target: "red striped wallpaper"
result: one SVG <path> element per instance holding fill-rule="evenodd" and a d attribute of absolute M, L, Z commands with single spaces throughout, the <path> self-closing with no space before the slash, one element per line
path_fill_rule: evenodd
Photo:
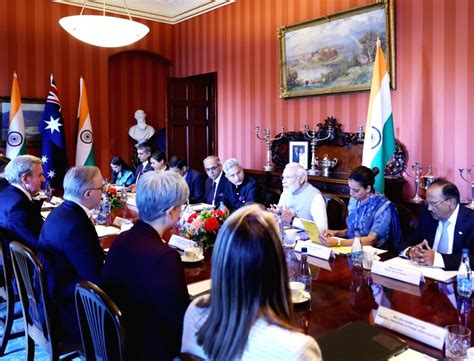
<path fill-rule="evenodd" d="M 54 72 L 60 92 L 66 125 L 69 158 L 74 159 L 79 76 L 83 75 L 86 80 L 99 165 L 105 169 L 116 145 L 128 141 L 126 133 L 132 119 L 126 106 L 116 111 L 123 116 L 118 120 L 110 114 L 110 100 L 109 56 L 130 49 L 151 51 L 173 62 L 172 75 L 180 77 L 217 71 L 218 75 L 218 119 L 219 155 L 223 158 L 237 156 L 247 168 L 260 168 L 265 160 L 264 143 L 255 139 L 254 126 L 270 127 L 275 132 L 283 125 L 290 130 L 299 130 L 304 122 L 314 125 L 329 115 L 335 116 L 343 125 L 345 130 L 353 131 L 365 122 L 369 93 L 359 93 L 300 98 L 285 100 L 279 98 L 279 72 L 276 28 L 281 25 L 288 25 L 368 3 L 373 0 L 238 0 L 233 4 L 173 26 L 145 21 L 151 28 L 151 33 L 136 45 L 116 50 L 100 49 L 83 44 L 67 35 L 56 23 L 61 17 L 78 13 L 78 8 L 52 3 L 48 0 L 0 0 L 0 96 L 9 96 L 13 69 L 18 71 L 22 97 L 44 98 L 48 92 L 49 72 Z M 407 146 L 410 164 L 418 160 L 433 165 L 435 174 L 443 175 L 457 183 L 466 197 L 469 189 L 457 174 L 457 168 L 474 165 L 474 154 L 469 147 L 474 137 L 474 123 L 468 115 L 474 113 L 473 90 L 469 85 L 474 83 L 474 50 L 472 46 L 474 33 L 474 2 L 469 0 L 396 0 L 397 74 L 398 89 L 392 92 L 396 136 Z M 133 67 L 128 77 L 147 78 L 151 71 L 145 67 Z M 147 83 L 138 91 L 147 94 L 156 92 L 151 83 Z M 149 121 L 157 128 L 163 119 L 161 114 Z M 111 127 L 124 131 L 110 132 Z M 125 75 L 117 81 L 122 85 Z"/>
<path fill-rule="evenodd" d="M 45 98 L 49 89 L 49 75 L 53 71 L 58 86 L 65 123 L 67 148 L 70 165 L 74 162 L 77 125 L 76 119 L 79 96 L 79 79 L 82 74 L 86 82 L 95 144 L 96 160 L 103 171 L 104 175 L 108 174 L 110 155 L 118 153 L 128 160 L 131 147 L 127 133 L 129 126 L 135 122 L 130 108 L 142 108 L 150 114 L 149 123 L 157 128 L 163 125 L 165 117 L 165 93 L 158 91 L 156 86 L 166 84 L 154 81 L 156 71 L 151 69 L 148 62 L 137 63 L 136 59 L 124 56 L 124 64 L 130 65 L 124 73 L 118 75 L 113 83 L 109 78 L 109 56 L 129 50 L 142 50 L 152 52 L 169 60 L 173 59 L 173 26 L 155 22 L 139 20 L 150 26 L 150 33 L 142 40 L 132 46 L 115 49 L 105 49 L 83 44 L 66 33 L 58 24 L 58 20 L 65 16 L 79 14 L 80 8 L 53 3 L 49 0 L 0 0 L 0 96 L 10 96 L 12 72 L 17 70 L 22 97 Z M 130 94 L 130 100 L 117 102 L 115 97 L 109 97 L 109 93 L 113 93 L 120 82 L 120 94 Z M 39 148 L 28 150 L 34 154 L 39 154 Z M 112 115 L 108 112 L 112 106 L 116 112 Z M 150 103 L 155 102 L 162 105 L 152 107 Z M 134 79 L 124 84 L 122 79 Z M 161 98 L 157 100 L 151 99 L 153 95 Z"/>
<path fill-rule="evenodd" d="M 334 116 L 342 123 L 345 130 L 355 131 L 358 125 L 365 125 L 369 92 L 288 99 L 279 99 L 279 62 L 276 30 L 279 25 L 288 25 L 373 2 L 368 0 L 344 0 L 324 1 L 302 0 L 239 0 L 233 4 L 175 26 L 175 64 L 174 75 L 178 77 L 218 71 L 218 83 L 219 157 L 224 158 L 235 156 L 240 158 L 245 167 L 260 168 L 265 161 L 264 143 L 255 139 L 254 126 L 270 127 L 274 133 L 282 126 L 290 130 L 299 130 L 304 123 L 314 125 L 330 115 Z M 407 146 L 410 165 L 418 160 L 433 165 L 434 174 L 444 176 L 458 184 L 464 197 L 470 194 L 470 188 L 459 177 L 456 169 L 474 165 L 474 153 L 469 146 L 474 139 L 474 122 L 468 116 L 474 112 L 473 89 L 467 85 L 474 83 L 474 52 L 473 47 L 474 23 L 467 21 L 474 17 L 474 2 L 467 0 L 396 0 L 397 89 L 391 93 L 397 138 Z"/>

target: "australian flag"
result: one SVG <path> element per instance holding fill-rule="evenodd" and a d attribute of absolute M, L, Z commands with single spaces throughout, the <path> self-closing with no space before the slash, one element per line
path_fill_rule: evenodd
<path fill-rule="evenodd" d="M 52 73 L 50 89 L 45 106 L 44 112 L 40 124 L 40 130 L 42 141 L 41 159 L 43 164 L 44 177 L 50 184 L 52 188 L 61 188 L 64 176 L 67 169 L 67 161 L 64 124 L 61 112 L 61 107 L 56 85 Z"/>

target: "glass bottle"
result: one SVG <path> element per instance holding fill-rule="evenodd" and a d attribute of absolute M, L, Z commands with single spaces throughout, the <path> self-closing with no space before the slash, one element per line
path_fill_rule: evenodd
<path fill-rule="evenodd" d="M 465 248 L 462 251 L 462 257 L 458 271 L 457 278 L 457 287 L 458 295 L 462 297 L 469 298 L 472 293 L 472 277 L 470 264 L 469 257 L 469 249 Z"/>
<path fill-rule="evenodd" d="M 361 242 L 360 238 L 360 234 L 358 230 L 355 231 L 355 235 L 351 248 L 351 256 L 352 266 L 355 267 L 362 267 L 363 255 L 363 251 Z"/>
<path fill-rule="evenodd" d="M 301 252 L 301 257 L 299 273 L 299 281 L 305 285 L 305 291 L 309 294 L 311 294 L 312 279 L 311 272 L 308 261 L 307 260 L 307 249 L 306 247 L 302 247 Z"/>

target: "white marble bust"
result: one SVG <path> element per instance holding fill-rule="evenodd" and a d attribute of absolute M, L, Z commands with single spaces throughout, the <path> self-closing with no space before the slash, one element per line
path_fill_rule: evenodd
<path fill-rule="evenodd" d="M 133 139 L 139 144 L 144 142 L 151 138 L 155 134 L 155 129 L 151 126 L 146 124 L 146 113 L 140 109 L 135 112 L 134 116 L 138 124 L 132 126 L 129 130 L 128 135 Z"/>

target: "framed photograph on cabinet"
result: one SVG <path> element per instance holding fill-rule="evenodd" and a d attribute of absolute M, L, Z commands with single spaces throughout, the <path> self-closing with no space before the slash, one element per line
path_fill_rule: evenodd
<path fill-rule="evenodd" d="M 309 168 L 310 155 L 309 152 L 309 142 L 305 141 L 289 141 L 289 162 L 292 163 L 292 162 L 301 164 L 305 169 Z"/>
<path fill-rule="evenodd" d="M 46 99 L 40 99 L 22 98 L 22 109 L 24 120 L 25 130 L 25 134 L 27 145 L 36 146 L 40 144 L 41 140 L 41 135 L 39 129 L 40 122 L 43 115 Z M 0 97 L 1 125 L 1 142 L 5 147 L 8 133 L 10 108 L 10 97 Z"/>
<path fill-rule="evenodd" d="M 281 26 L 278 30 L 278 35 L 280 47 L 280 62 L 281 78 L 280 97 L 285 98 L 313 95 L 318 95 L 369 90 L 371 84 L 373 64 L 376 51 L 376 40 L 380 39 L 390 75 L 391 87 L 395 90 L 395 29 L 394 0 L 382 0 L 374 3 L 289 26 Z"/>

